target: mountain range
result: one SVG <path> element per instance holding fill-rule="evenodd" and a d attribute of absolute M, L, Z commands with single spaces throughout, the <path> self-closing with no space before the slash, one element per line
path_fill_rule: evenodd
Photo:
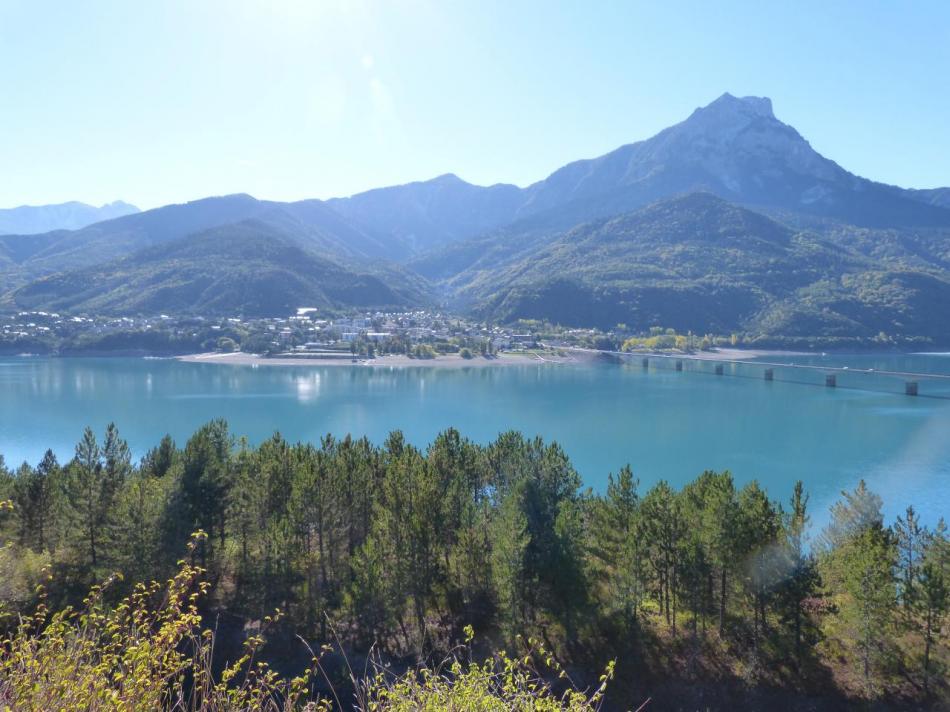
<path fill-rule="evenodd" d="M 26 205 L 8 209 L 0 209 L 0 234 L 37 234 L 57 230 L 73 230 L 82 228 L 97 222 L 138 212 L 138 207 L 121 201 L 117 201 L 97 207 L 80 202 L 73 201 L 64 203 L 39 206 L 30 206 Z"/>
<path fill-rule="evenodd" d="M 428 181 L 377 189 L 346 198 L 283 203 L 239 195 L 210 198 L 101 221 L 79 229 L 0 237 L 0 298 L 7 307 L 110 313 L 284 314 L 301 305 L 410 307 L 440 305 L 499 321 L 533 317 L 567 325 L 609 327 L 621 322 L 636 330 L 656 325 L 707 332 L 800 337 L 869 337 L 880 333 L 950 343 L 950 323 L 944 313 L 950 291 L 950 188 L 911 190 L 859 178 L 815 151 L 796 130 L 776 118 L 768 98 L 725 95 L 651 138 L 621 147 L 599 158 L 575 161 L 524 189 L 513 185 L 474 186 L 449 173 Z"/>

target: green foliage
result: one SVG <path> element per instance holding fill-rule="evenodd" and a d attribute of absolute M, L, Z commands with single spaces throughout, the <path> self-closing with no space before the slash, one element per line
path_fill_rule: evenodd
<path fill-rule="evenodd" d="M 885 526 L 880 499 L 862 483 L 832 507 L 830 521 L 815 547 L 808 547 L 808 497 L 798 482 L 785 510 L 753 481 L 738 488 L 729 472 L 706 471 L 679 490 L 661 480 L 642 494 L 629 466 L 610 476 L 604 493 L 582 492 L 580 478 L 561 447 L 511 431 L 482 446 L 448 429 L 422 451 L 394 431 L 380 447 L 364 439 L 326 437 L 317 445 L 288 443 L 278 433 L 255 447 L 233 438 L 225 422 L 215 420 L 196 431 L 181 449 L 167 436 L 134 467 L 114 425 L 100 441 L 87 429 L 70 461 L 61 466 L 49 452 L 36 468 L 25 465 L 12 474 L 0 463 L 0 495 L 13 500 L 0 525 L 11 544 L 0 552 L 5 610 L 29 617 L 37 604 L 55 610 L 80 603 L 91 579 L 121 574 L 96 600 L 105 617 L 143 581 L 174 578 L 183 554 L 206 574 L 207 597 L 198 614 L 240 620 L 251 631 L 275 609 L 283 611 L 277 634 L 346 648 L 422 665 L 419 673 L 375 692 L 381 705 L 398 688 L 400 700 L 451 700 L 461 706 L 516 699 L 527 690 L 543 695 L 564 690 L 524 669 L 512 688 L 506 658 L 461 669 L 474 675 L 462 686 L 452 647 L 467 623 L 486 631 L 492 647 L 518 645 L 519 636 L 535 636 L 582 673 L 590 673 L 614 655 L 657 665 L 642 653 L 649 646 L 683 674 L 702 675 L 702 657 L 751 681 L 821 690 L 824 666 L 848 666 L 835 674 L 847 695 L 864 698 L 889 697 L 909 675 L 918 691 L 900 694 L 947 698 L 944 672 L 950 657 L 946 636 L 950 559 L 945 527 L 926 528 L 911 510 L 891 527 Z M 83 651 L 73 638 L 66 648 L 78 659 L 127 665 L 94 649 Z M 76 663 L 68 679 L 86 679 L 86 663 Z M 218 643 L 234 661 L 233 634 Z M 35 586 L 51 576 L 54 583 L 38 599 Z M 52 629 L 68 637 L 78 618 Z M 207 531 L 183 550 L 190 530 Z M 450 662 L 433 670 L 425 665 L 447 657 Z M 116 684 L 105 676 L 97 691 Z M 283 658 L 281 669 L 300 668 Z"/>
<path fill-rule="evenodd" d="M 323 307 L 401 307 L 427 304 L 427 292 L 418 280 L 396 267 L 387 267 L 378 274 L 359 273 L 319 255 L 310 240 L 282 226 L 250 221 L 213 229 L 137 251 L 124 258 L 47 277 L 28 283 L 13 293 L 13 301 L 21 308 L 123 315 L 164 313 L 212 315 L 279 316 L 290 314 L 301 304 Z"/>
<path fill-rule="evenodd" d="M 77 550 L 79 567 L 92 577 L 97 576 L 104 557 L 108 558 L 111 553 L 110 548 L 114 541 L 114 529 L 116 522 L 115 501 L 131 470 L 130 455 L 126 443 L 120 439 L 113 423 L 107 429 L 104 443 L 101 450 L 91 429 L 86 427 L 82 440 L 77 444 L 74 458 L 66 467 L 63 482 L 63 502 L 66 520 L 78 535 L 71 543 Z"/>
<path fill-rule="evenodd" d="M 571 687 L 559 694 L 538 671 L 533 661 L 538 660 L 563 678 L 567 674 L 542 644 L 536 642 L 516 659 L 503 652 L 481 664 L 463 661 L 460 650 L 436 669 L 423 666 L 396 677 L 381 665 L 358 684 L 352 705 L 344 705 L 335 688 L 322 695 L 315 691 L 315 681 L 327 674 L 320 661 L 327 648 L 322 648 L 303 673 L 285 681 L 257 656 L 264 639 L 259 636 L 248 637 L 239 656 L 219 670 L 215 665 L 216 632 L 203 627 L 198 604 L 209 588 L 201 569 L 182 561 L 176 574 L 165 584 L 136 584 L 134 592 L 113 606 L 105 605 L 109 586 L 94 586 L 79 611 L 68 608 L 52 615 L 43 604 L 0 639 L 0 697 L 6 710 L 49 712 L 83 709 L 107 712 L 290 712 L 295 709 L 317 712 L 341 709 L 406 711 L 411 710 L 530 710 L 536 712 L 592 712 L 600 708 L 608 681 L 613 677 L 614 665 L 611 661 L 592 694 Z M 206 537 L 200 531 L 191 538 L 191 551 Z M 280 611 L 265 619 L 269 626 L 276 625 Z M 467 628 L 467 643 L 474 633 Z"/>
<path fill-rule="evenodd" d="M 626 465 L 616 477 L 610 474 L 605 497 L 594 501 L 591 508 L 591 562 L 594 578 L 598 584 L 598 595 L 602 603 L 605 615 L 619 615 L 624 628 L 629 631 L 637 625 L 640 609 L 647 594 L 647 548 L 638 492 L 638 482 L 634 477 L 630 468 Z"/>
<path fill-rule="evenodd" d="M 947 250 L 946 232 L 899 231 L 897 255 L 872 252 L 877 230 L 856 244 L 857 228 L 827 229 L 824 234 L 796 230 L 707 194 L 697 193 L 655 203 L 639 210 L 589 222 L 552 235 L 499 233 L 449 249 L 440 257 L 448 266 L 467 251 L 466 266 L 456 268 L 447 284 L 482 317 L 503 323 L 528 318 L 571 326 L 609 328 L 621 322 L 637 333 L 657 324 L 671 325 L 679 332 L 741 334 L 747 339 L 778 339 L 833 344 L 835 339 L 881 346 L 915 337 L 944 344 L 950 317 L 938 307 L 950 298 L 950 274 L 944 254 Z M 648 337 L 648 348 L 682 348 L 663 336 Z M 441 275 L 443 268 L 422 261 L 429 274 Z"/>
<path fill-rule="evenodd" d="M 107 587 L 94 586 L 79 611 L 69 608 L 51 615 L 43 604 L 1 640 L 4 652 L 0 660 L 0 697 L 8 710 L 97 710 L 121 712 L 143 712 L 155 710 L 234 711 L 298 709 L 314 669 L 285 683 L 264 665 L 255 662 L 254 655 L 262 640 L 249 638 L 243 655 L 214 676 L 212 660 L 214 637 L 210 630 L 203 630 L 196 600 L 209 586 L 200 580 L 202 570 L 184 563 L 164 588 L 157 583 L 136 585 L 134 593 L 114 606 L 106 606 Z M 192 545 L 204 538 L 200 532 L 193 540 Z"/>
<path fill-rule="evenodd" d="M 433 359 L 438 356 L 438 352 L 429 344 L 416 344 L 411 350 L 409 354 L 411 358 L 426 360 Z"/>

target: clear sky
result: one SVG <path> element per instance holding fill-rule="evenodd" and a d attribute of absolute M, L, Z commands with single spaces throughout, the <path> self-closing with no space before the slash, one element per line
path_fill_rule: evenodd
<path fill-rule="evenodd" d="M 593 156 L 653 134 L 724 93 L 771 96 L 777 117 L 796 127 L 820 152 L 860 175 L 913 188 L 950 185 L 950 1 L 759 2 L 455 0 L 351 1 L 137 0 L 0 0 L 0 207 L 78 200 L 97 204 L 121 198 L 145 208 L 217 194 L 244 192 L 270 199 L 324 198 L 453 172 L 472 182 L 529 184 L 570 160 Z"/>

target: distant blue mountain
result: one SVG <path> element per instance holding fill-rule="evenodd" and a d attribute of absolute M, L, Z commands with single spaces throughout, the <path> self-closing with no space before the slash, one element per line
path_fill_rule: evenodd
<path fill-rule="evenodd" d="M 73 201 L 64 203 L 39 206 L 23 206 L 7 209 L 0 209 L 0 235 L 13 234 L 36 234 L 59 230 L 76 230 L 101 221 L 140 212 L 136 206 L 121 201 L 117 201 L 97 207 L 80 202 Z"/>

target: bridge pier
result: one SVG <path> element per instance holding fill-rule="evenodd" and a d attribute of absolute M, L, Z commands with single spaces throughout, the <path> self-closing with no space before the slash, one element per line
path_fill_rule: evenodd
<path fill-rule="evenodd" d="M 675 364 L 675 370 L 680 373 L 683 369 L 683 363 L 681 360 L 677 360 Z"/>
<path fill-rule="evenodd" d="M 836 383 L 836 375 L 832 374 L 827 374 L 825 378 L 825 386 L 831 388 L 835 388 L 837 384 Z"/>
<path fill-rule="evenodd" d="M 907 381 L 905 384 L 905 394 L 909 396 L 918 396 L 918 381 Z"/>
<path fill-rule="evenodd" d="M 722 376 L 724 372 L 724 368 L 722 364 L 716 364 L 715 369 L 715 374 L 718 376 Z"/>
<path fill-rule="evenodd" d="M 774 371 L 771 367 L 764 370 L 764 380 L 769 381 L 774 381 Z"/>

